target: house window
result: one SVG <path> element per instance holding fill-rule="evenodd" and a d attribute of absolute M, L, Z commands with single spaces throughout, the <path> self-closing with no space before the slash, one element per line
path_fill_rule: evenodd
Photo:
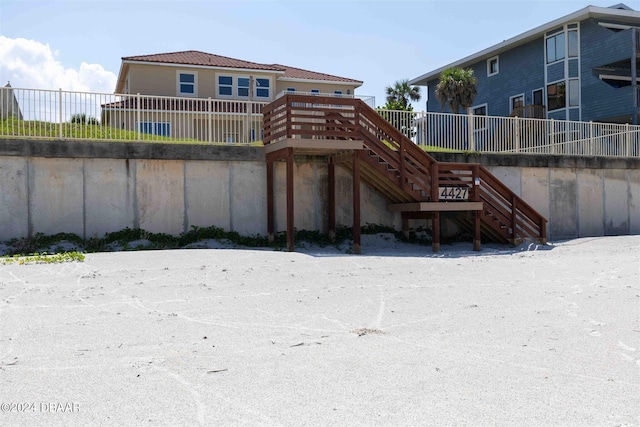
<path fill-rule="evenodd" d="M 142 133 L 153 135 L 169 137 L 171 136 L 170 130 L 171 124 L 168 122 L 139 122 L 139 131 Z"/>
<path fill-rule="evenodd" d="M 487 114 L 487 104 L 483 104 L 483 105 L 477 107 L 473 107 L 472 112 L 473 110 L 473 115 L 486 116 Z"/>
<path fill-rule="evenodd" d="M 577 57 L 578 55 L 578 34 L 576 30 L 572 30 L 568 32 L 568 57 L 570 58 Z"/>
<path fill-rule="evenodd" d="M 566 104 L 566 83 L 563 81 L 547 85 L 547 107 L 548 111 L 551 111 L 563 108 L 565 108 Z"/>
<path fill-rule="evenodd" d="M 256 78 L 256 97 L 259 98 L 269 98 L 270 96 L 270 80 L 266 78 Z"/>
<path fill-rule="evenodd" d="M 546 39 L 547 63 L 551 63 L 565 58 L 565 33 L 563 32 L 551 37 Z"/>
<path fill-rule="evenodd" d="M 474 127 L 476 130 L 487 129 L 487 119 L 484 117 L 474 117 Z M 475 116 L 487 116 L 487 104 L 483 104 L 472 108 L 472 114 Z"/>
<path fill-rule="evenodd" d="M 543 89 L 537 89 L 532 92 L 533 101 L 533 105 L 544 105 L 543 102 Z"/>
<path fill-rule="evenodd" d="M 524 94 L 521 94 L 516 96 L 510 97 L 510 111 L 512 112 L 518 108 L 523 107 L 524 105 Z"/>
<path fill-rule="evenodd" d="M 312 89 L 311 92 L 312 95 L 317 95 L 321 92 L 317 89 Z"/>
<path fill-rule="evenodd" d="M 342 91 L 340 91 L 336 90 L 335 92 L 334 90 L 334 95 L 337 97 L 341 97 L 342 95 Z"/>
<path fill-rule="evenodd" d="M 192 96 L 196 96 L 197 92 L 197 75 L 194 73 L 178 72 L 178 95 Z"/>
<path fill-rule="evenodd" d="M 250 80 L 249 78 L 239 77 L 237 80 L 237 89 L 238 97 L 248 97 L 249 95 Z"/>
<path fill-rule="evenodd" d="M 580 105 L 580 87 L 578 78 L 569 80 L 569 85 L 568 89 L 569 94 L 568 98 L 569 102 L 569 107 L 575 107 Z"/>
<path fill-rule="evenodd" d="M 229 76 L 218 76 L 218 92 L 219 96 L 233 96 L 233 78 Z"/>
<path fill-rule="evenodd" d="M 499 58 L 500 57 L 497 56 L 490 58 L 487 61 L 487 76 L 491 76 L 495 75 L 499 73 Z"/>
<path fill-rule="evenodd" d="M 286 87 L 286 92 L 289 93 L 295 93 L 296 91 L 296 89 L 291 87 L 287 88 Z"/>

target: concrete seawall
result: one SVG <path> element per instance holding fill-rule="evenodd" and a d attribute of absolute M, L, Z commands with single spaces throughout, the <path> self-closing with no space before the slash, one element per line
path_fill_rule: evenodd
<path fill-rule="evenodd" d="M 39 232 L 46 234 L 65 232 L 88 238 L 129 227 L 176 235 L 189 230 L 191 226 L 214 226 L 248 235 L 267 235 L 266 200 L 266 166 L 262 147 L 230 147 L 158 144 L 11 140 L 0 140 L 0 241 L 33 235 Z M 317 158 L 300 158 L 295 164 L 295 224 L 297 229 L 326 230 L 328 221 L 327 204 L 327 166 Z M 361 189 L 362 205 L 362 224 L 372 223 L 400 227 L 399 215 L 386 211 L 386 202 L 378 192 L 363 184 Z M 350 225 L 352 216 L 350 171 L 339 167 L 336 172 L 337 224 Z M 285 165 L 279 163 L 276 167 L 276 231 L 286 230 Z"/>
<path fill-rule="evenodd" d="M 617 158 L 576 156 L 477 154 L 464 154 L 438 153 L 433 155 L 440 161 L 481 163 L 518 195 L 549 220 L 548 231 L 550 239 L 562 239 L 580 237 L 612 235 L 640 234 L 640 158 Z"/>
<path fill-rule="evenodd" d="M 0 241 L 42 233 L 51 234 L 66 232 L 89 238 L 128 227 L 179 235 L 193 226 L 216 226 L 243 234 L 266 234 L 266 166 L 262 147 L 234 147 L 160 144 L 17 140 L 0 140 Z M 437 153 L 435 157 L 440 161 L 480 162 L 526 201 L 549 219 L 549 239 L 626 234 L 640 234 L 640 159 L 621 159 L 525 155 L 472 155 Z M 327 165 L 321 158 L 304 157 L 295 159 L 295 225 L 298 229 L 327 230 Z M 385 199 L 374 189 L 362 183 L 362 222 L 400 227 L 400 215 L 387 212 Z M 336 181 L 337 224 L 351 225 L 351 172 L 338 166 Z M 276 166 L 276 230 L 285 230 L 285 176 L 284 163 Z"/>

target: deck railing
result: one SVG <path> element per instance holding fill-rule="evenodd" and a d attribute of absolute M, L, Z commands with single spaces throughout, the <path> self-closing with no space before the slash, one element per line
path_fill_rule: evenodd
<path fill-rule="evenodd" d="M 375 109 L 375 97 L 373 96 L 354 94 L 331 93 L 309 92 L 285 90 L 280 92 L 276 95 L 276 99 L 278 99 L 285 95 L 290 94 L 311 96 L 326 97 L 331 97 L 351 99 L 360 99 L 366 104 Z"/>
<path fill-rule="evenodd" d="M 135 94 L 113 94 L 13 88 L 0 88 L 0 137 L 51 139 L 248 144 L 263 140 L 262 113 L 265 102 L 152 96 Z M 591 155 L 627 157 L 640 157 L 640 126 L 513 117 L 475 116 L 441 113 L 413 112 L 376 109 L 379 114 L 415 143 L 427 149 L 459 151 Z M 350 95 L 324 94 L 320 97 L 359 98 L 371 107 L 374 98 Z"/>
<path fill-rule="evenodd" d="M 517 241 L 524 238 L 533 238 L 546 241 L 546 219 L 532 208 L 487 170 L 478 164 L 437 162 L 434 158 L 413 143 L 378 112 L 358 100 L 295 94 L 287 94 L 264 108 L 264 145 L 276 144 L 291 140 L 304 141 L 306 149 L 313 149 L 315 143 L 320 146 L 328 140 L 337 141 L 360 140 L 365 148 L 360 156 L 363 166 L 361 170 L 363 177 L 378 188 L 393 203 L 429 202 L 436 203 L 441 200 L 440 189 L 444 187 L 457 187 L 468 189 L 472 195 L 468 200 L 483 203 L 482 222 L 491 230 L 489 234 L 499 241 Z M 335 155 L 333 162 L 353 161 L 353 157 L 342 152 Z"/>

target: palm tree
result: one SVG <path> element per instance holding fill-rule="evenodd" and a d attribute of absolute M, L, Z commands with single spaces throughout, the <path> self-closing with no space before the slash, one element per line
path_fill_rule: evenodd
<path fill-rule="evenodd" d="M 452 113 L 458 113 L 460 107 L 467 109 L 472 106 L 477 92 L 477 81 L 472 69 L 463 69 L 456 67 L 452 67 L 443 71 L 440 77 L 440 82 L 437 84 L 435 93 L 437 98 L 440 101 L 442 110 L 446 104 L 448 105 Z"/>
<path fill-rule="evenodd" d="M 386 99 L 388 105 L 395 105 L 399 107 L 403 110 L 406 110 L 409 105 L 410 101 L 419 101 L 421 98 L 420 87 L 416 86 L 410 86 L 407 79 L 404 80 L 396 81 L 393 86 L 389 86 L 385 88 L 387 96 Z"/>

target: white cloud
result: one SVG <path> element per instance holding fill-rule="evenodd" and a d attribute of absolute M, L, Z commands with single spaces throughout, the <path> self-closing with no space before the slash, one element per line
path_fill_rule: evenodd
<path fill-rule="evenodd" d="M 78 91 L 112 93 L 115 88 L 117 76 L 112 72 L 105 70 L 101 65 L 82 62 L 78 69 L 68 68 L 56 59 L 57 52 L 53 51 L 48 44 L 43 44 L 37 41 L 20 38 L 12 39 L 0 35 L 0 86 L 4 85 L 6 81 L 10 81 L 13 87 L 45 89 L 61 89 L 69 91 Z"/>

